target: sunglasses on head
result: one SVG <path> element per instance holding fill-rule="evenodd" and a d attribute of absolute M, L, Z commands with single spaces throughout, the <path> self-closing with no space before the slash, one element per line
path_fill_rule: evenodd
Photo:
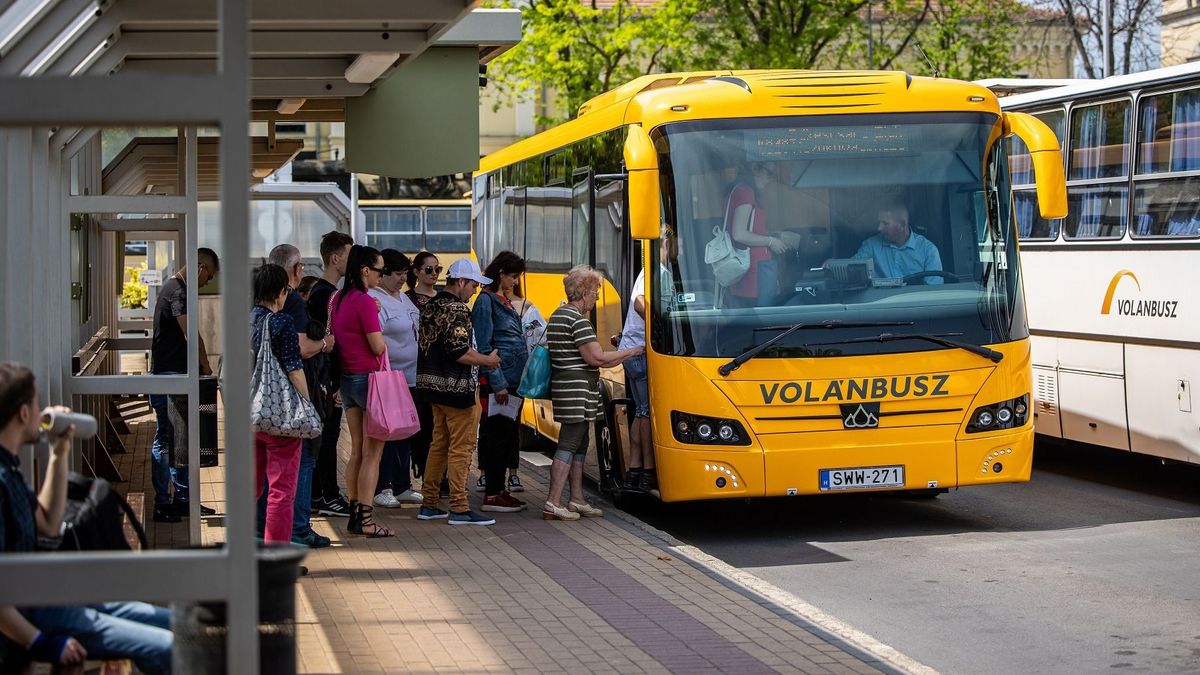
<path fill-rule="evenodd" d="M 439 274 L 443 271 L 443 267 L 440 265 L 436 266 L 425 266 L 419 269 L 426 274 Z"/>

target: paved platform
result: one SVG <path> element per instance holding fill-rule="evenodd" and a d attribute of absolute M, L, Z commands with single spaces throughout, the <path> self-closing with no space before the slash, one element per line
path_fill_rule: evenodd
<path fill-rule="evenodd" d="M 444 521 L 417 521 L 415 508 L 375 511 L 382 521 L 398 532 L 395 538 L 371 540 L 345 533 L 345 519 L 314 519 L 315 530 L 334 539 L 333 547 L 312 551 L 304 562 L 311 572 L 297 586 L 300 673 L 444 672 L 610 672 L 865 673 L 915 670 L 867 641 L 847 641 L 745 581 L 730 578 L 716 565 L 685 555 L 678 543 L 598 500 L 608 512 L 604 518 L 565 522 L 542 520 L 539 505 L 546 499 L 546 470 L 530 466 L 523 473 L 529 511 L 498 515 L 492 527 L 451 527 Z M 223 467 L 202 470 L 203 503 L 216 508 L 219 515 L 204 519 L 204 543 L 218 543 L 224 539 Z M 128 490 L 150 489 L 136 482 L 149 471 L 132 467 L 147 460 L 154 422 L 151 414 L 131 419 L 130 481 Z M 186 540 L 186 525 L 159 525 L 150 528 L 154 546 L 172 546 Z"/>

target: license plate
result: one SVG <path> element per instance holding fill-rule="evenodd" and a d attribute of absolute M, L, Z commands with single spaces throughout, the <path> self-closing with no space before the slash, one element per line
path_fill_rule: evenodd
<path fill-rule="evenodd" d="M 885 466 L 827 469 L 819 469 L 819 486 L 822 491 L 904 487 L 905 483 L 904 474 L 904 466 L 900 465 Z"/>

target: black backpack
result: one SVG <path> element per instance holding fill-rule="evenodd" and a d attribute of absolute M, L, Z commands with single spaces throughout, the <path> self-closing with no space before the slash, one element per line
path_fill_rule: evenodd
<path fill-rule="evenodd" d="M 128 519 L 140 542 L 143 551 L 149 548 L 144 529 L 126 500 L 105 479 L 88 477 L 72 472 L 68 478 L 68 490 L 58 551 L 69 551 L 131 550 L 124 531 L 124 519 Z"/>

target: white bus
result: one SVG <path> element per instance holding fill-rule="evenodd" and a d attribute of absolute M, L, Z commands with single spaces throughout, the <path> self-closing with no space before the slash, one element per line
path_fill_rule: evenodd
<path fill-rule="evenodd" d="M 1192 390 L 1200 384 L 1200 171 L 1200 62 L 1001 98 L 1002 108 L 1032 113 L 1057 131 L 1066 167 L 1069 209 L 1066 219 L 1044 220 L 1038 214 L 1028 151 L 1014 137 L 1011 157 L 1014 197 L 1032 340 L 1036 431 L 1040 434 L 1193 463 L 1200 462 L 1200 396 Z"/>

